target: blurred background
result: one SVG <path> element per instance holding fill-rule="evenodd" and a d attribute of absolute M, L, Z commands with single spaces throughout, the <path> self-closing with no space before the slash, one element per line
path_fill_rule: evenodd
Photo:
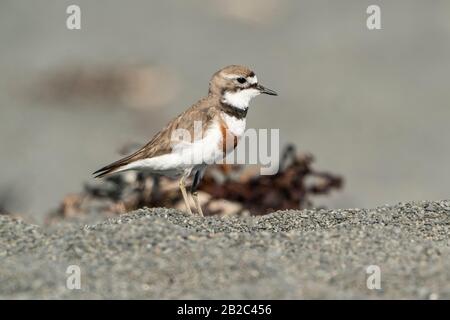
<path fill-rule="evenodd" d="M 293 142 L 299 150 L 311 152 L 317 158 L 316 167 L 341 174 L 346 182 L 344 189 L 318 203 L 332 207 L 367 207 L 410 200 L 432 200 L 448 198 L 450 183 L 450 144 L 449 135 L 450 5 L 449 1 L 412 1 L 230 0 L 150 1 L 138 0 L 56 1 L 2 0 L 0 4 L 0 205 L 6 210 L 19 213 L 38 222 L 48 210 L 55 208 L 66 194 L 78 191 L 94 170 L 116 159 L 120 148 L 130 142 L 144 143 L 168 121 L 207 93 L 209 79 L 213 72 L 228 64 L 244 64 L 255 70 L 261 83 L 279 92 L 278 99 L 256 98 L 249 113 L 248 128 L 280 128 L 281 144 Z M 382 30 L 369 31 L 366 26 L 366 9 L 371 3 L 381 6 Z M 71 3 L 81 6 L 82 30 L 68 30 L 66 9 Z"/>

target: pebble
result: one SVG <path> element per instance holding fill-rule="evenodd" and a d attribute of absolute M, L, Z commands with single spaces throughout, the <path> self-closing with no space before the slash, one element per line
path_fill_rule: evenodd
<path fill-rule="evenodd" d="M 450 299 L 450 207 L 448 201 L 421 201 L 371 209 L 282 211 L 259 217 L 205 217 L 191 216 L 173 209 L 157 208 L 143 209 L 85 226 L 67 223 L 48 228 L 31 225 L 7 216 L 0 216 L 0 299 L 97 299 L 101 298 L 120 299 L 206 299 L 340 299 L 361 298 L 403 299 Z M 72 265 L 80 266 L 82 290 L 71 290 L 66 287 L 67 268 Z M 369 265 L 380 266 L 382 289 L 370 291 L 366 285 Z"/>

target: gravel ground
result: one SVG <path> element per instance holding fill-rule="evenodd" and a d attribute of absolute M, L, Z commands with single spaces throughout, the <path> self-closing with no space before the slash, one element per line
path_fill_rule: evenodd
<path fill-rule="evenodd" d="M 172 209 L 143 209 L 95 224 L 81 226 L 75 223 L 65 223 L 49 230 L 0 215 L 0 299 L 129 298 L 239 299 L 352 298 L 393 298 L 450 299 L 450 201 L 405 203 L 368 209 L 282 211 L 260 217 L 213 217 L 203 218 L 188 215 Z M 81 270 L 81 290 L 66 289 L 66 270 L 69 265 L 78 265 Z M 369 290 L 366 285 L 367 265 L 378 265 L 381 270 L 381 290 Z"/>

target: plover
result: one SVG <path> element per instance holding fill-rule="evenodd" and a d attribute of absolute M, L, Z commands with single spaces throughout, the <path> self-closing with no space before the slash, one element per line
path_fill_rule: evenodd
<path fill-rule="evenodd" d="M 209 83 L 209 91 L 207 96 L 196 103 L 170 122 L 145 145 L 134 153 L 94 172 L 97 178 L 130 170 L 140 170 L 149 172 L 153 174 L 179 178 L 179 186 L 188 212 L 192 214 L 185 185 L 185 181 L 191 174 L 194 178 L 191 187 L 191 192 L 198 214 L 203 215 L 198 198 L 197 189 L 207 165 L 223 159 L 229 153 L 234 150 L 240 138 L 244 134 L 248 109 L 251 99 L 261 94 L 277 95 L 277 93 L 259 84 L 255 72 L 244 66 L 230 65 L 215 72 Z"/>

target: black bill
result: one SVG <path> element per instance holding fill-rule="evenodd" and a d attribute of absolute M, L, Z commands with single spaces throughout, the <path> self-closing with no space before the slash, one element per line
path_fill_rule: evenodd
<path fill-rule="evenodd" d="M 261 93 L 270 95 L 277 96 L 278 94 L 273 90 L 267 88 L 259 84 L 258 83 L 257 88 Z"/>

